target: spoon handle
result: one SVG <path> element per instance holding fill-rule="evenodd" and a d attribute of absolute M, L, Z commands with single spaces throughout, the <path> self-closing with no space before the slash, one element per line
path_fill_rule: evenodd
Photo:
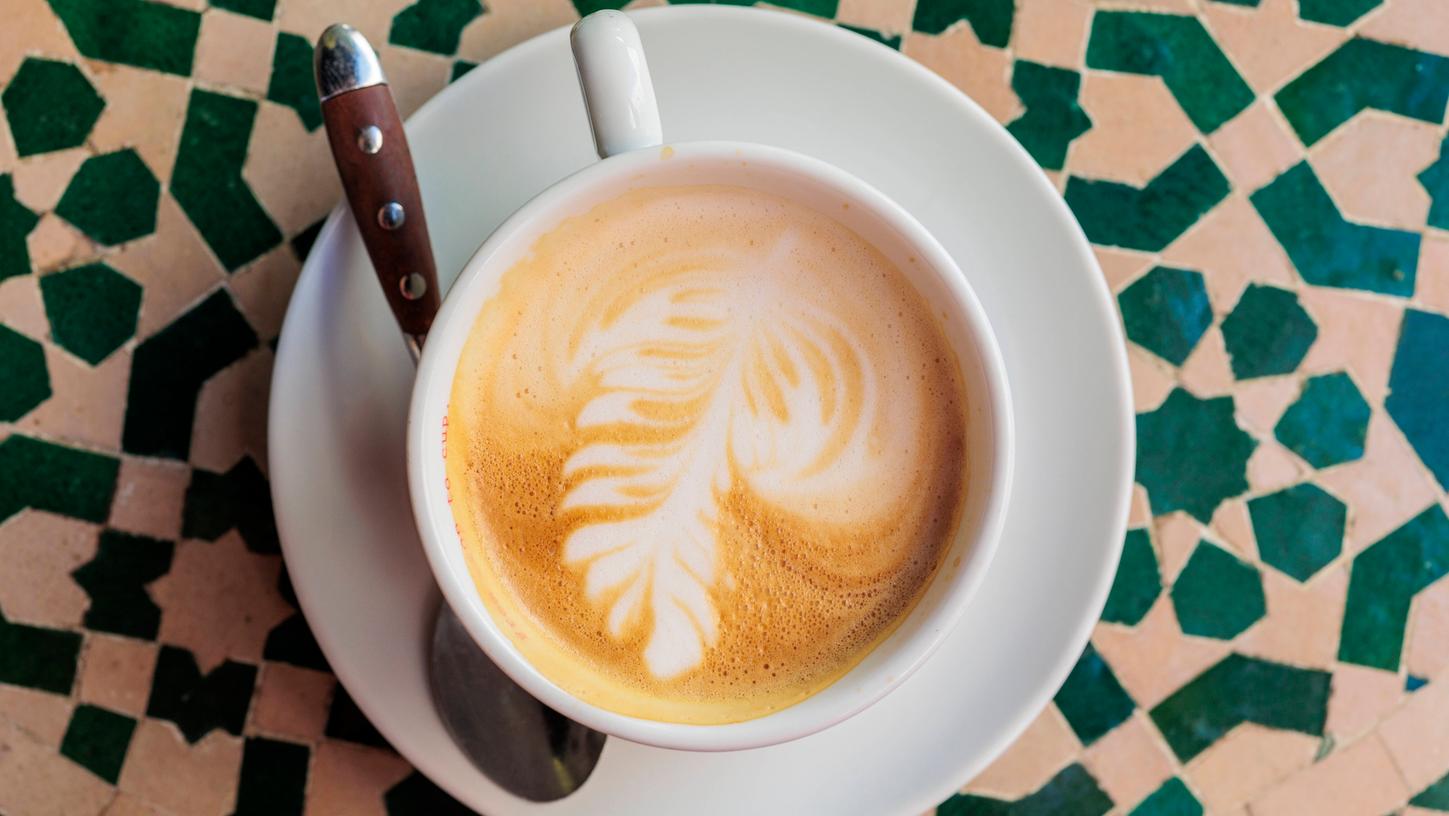
<path fill-rule="evenodd" d="M 321 105 L 331 149 L 353 215 L 391 310 L 416 354 L 440 305 L 435 262 L 412 158 L 401 121 L 374 50 L 356 29 L 340 24 L 327 28 L 316 48 L 316 69 Z"/>

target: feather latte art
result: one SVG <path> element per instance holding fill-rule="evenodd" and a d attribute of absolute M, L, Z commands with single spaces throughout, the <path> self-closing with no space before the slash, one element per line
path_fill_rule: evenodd
<path fill-rule="evenodd" d="M 445 445 L 450 501 L 471 572 L 489 611 L 528 661 L 570 694 L 619 713 L 676 723 L 727 723 L 759 717 L 806 698 L 842 676 L 894 630 L 923 593 L 956 531 L 966 488 L 966 413 L 961 370 L 934 312 L 897 267 L 868 242 L 827 214 L 767 193 L 730 186 L 683 186 L 633 191 L 556 226 L 505 274 L 471 329 L 454 379 Z"/>

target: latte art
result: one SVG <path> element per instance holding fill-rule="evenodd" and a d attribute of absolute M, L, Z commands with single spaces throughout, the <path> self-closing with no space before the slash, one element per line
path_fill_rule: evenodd
<path fill-rule="evenodd" d="M 447 456 L 453 510 L 483 599 L 530 661 L 559 685 L 606 708 L 658 719 L 717 723 L 749 718 L 802 699 L 848 670 L 893 629 L 923 591 L 954 531 L 964 488 L 965 424 L 960 370 L 929 309 L 899 270 L 859 236 L 824 215 L 777 197 L 741 188 L 699 186 L 636 191 L 562 223 L 509 272 L 477 319 L 460 361 L 450 405 Z"/>

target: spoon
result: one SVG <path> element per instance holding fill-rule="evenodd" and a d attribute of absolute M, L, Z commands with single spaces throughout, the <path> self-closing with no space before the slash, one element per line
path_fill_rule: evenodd
<path fill-rule="evenodd" d="M 323 32 L 315 51 L 315 75 L 331 149 L 353 214 L 384 293 L 415 364 L 440 303 L 436 270 L 414 167 L 401 122 L 374 49 L 355 28 L 336 23 Z M 567 797 L 586 781 L 596 765 L 606 737 L 559 714 L 533 698 L 497 667 L 472 639 L 445 600 L 439 606 L 431 642 L 429 679 L 434 703 L 450 736 L 475 766 L 499 786 L 524 799 L 541 802 Z"/>

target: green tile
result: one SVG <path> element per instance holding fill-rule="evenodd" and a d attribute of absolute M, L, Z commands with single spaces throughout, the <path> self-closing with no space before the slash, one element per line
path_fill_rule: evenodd
<path fill-rule="evenodd" d="M 1370 410 L 1369 406 L 1346 372 L 1337 372 L 1310 378 L 1296 402 L 1288 408 L 1274 429 L 1275 436 L 1284 445 L 1316 468 L 1324 468 L 1363 457 Z"/>
<path fill-rule="evenodd" d="M 81 704 L 75 709 L 60 746 L 60 753 L 111 784 L 115 784 L 119 777 L 137 720 L 88 704 Z"/>
<path fill-rule="evenodd" d="M 241 174 L 258 104 L 252 101 L 196 89 L 192 91 L 171 180 L 170 189 L 179 204 L 226 269 L 234 270 L 280 243 L 283 237 L 275 224 L 258 202 Z"/>
<path fill-rule="evenodd" d="M 13 422 L 19 420 L 50 397 L 52 393 L 48 370 L 41 344 L 0 324 L 0 422 Z"/>
<path fill-rule="evenodd" d="M 39 216 L 15 199 L 12 175 L 0 175 L 0 281 L 13 276 L 29 274 L 31 270 L 27 241 L 27 237 L 39 220 Z"/>
<path fill-rule="evenodd" d="M 474 68 L 479 64 L 468 60 L 460 60 L 454 62 L 451 70 L 449 82 L 455 82 Z"/>
<path fill-rule="evenodd" d="M 1054 702 L 1084 745 L 1089 745 L 1128 719 L 1137 706 L 1120 684 L 1109 666 L 1089 642 L 1085 649 L 1054 698 Z"/>
<path fill-rule="evenodd" d="M 56 207 L 56 213 L 98 243 L 116 245 L 153 233 L 155 229 L 160 186 L 155 177 L 133 149 L 127 149 L 88 158 L 74 175 Z"/>
<path fill-rule="evenodd" d="M 324 732 L 327 737 L 381 748 L 390 749 L 389 745 L 363 713 L 343 687 L 339 685 L 336 689 L 330 706 Z"/>
<path fill-rule="evenodd" d="M 291 108 L 295 111 L 308 131 L 316 130 L 323 122 L 319 99 L 313 75 L 313 48 L 311 43 L 302 36 L 279 31 L 274 51 L 272 69 L 267 95 L 268 99 Z"/>
<path fill-rule="evenodd" d="M 825 18 L 833 18 L 837 12 L 838 0 L 772 0 L 770 4 Z M 723 4 L 737 4 L 732 2 L 727 2 Z"/>
<path fill-rule="evenodd" d="M 119 462 L 115 457 L 68 447 L 13 433 L 0 442 L 0 522 L 28 507 L 94 522 L 102 522 L 107 518 L 115 488 Z"/>
<path fill-rule="evenodd" d="M 197 468 L 193 470 L 191 482 L 186 493 L 182 532 L 183 537 L 213 541 L 228 530 L 238 529 L 250 551 L 261 553 L 280 553 L 279 541 L 274 519 L 269 485 L 266 478 L 250 456 L 244 456 L 224 475 Z"/>
<path fill-rule="evenodd" d="M 18 155 L 25 156 L 79 146 L 83 144 L 105 105 L 104 101 L 76 66 L 69 63 L 28 56 L 0 96 Z"/>
<path fill-rule="evenodd" d="M 1138 447 L 1135 479 L 1146 488 L 1153 515 L 1160 515 L 1178 510 L 1185 510 L 1203 523 L 1208 523 L 1220 501 L 1247 491 L 1246 464 L 1257 443 L 1235 423 L 1233 398 L 1227 396 L 1203 400 L 1180 388 L 1175 388 L 1159 408 L 1136 417 Z"/>
<path fill-rule="evenodd" d="M 841 27 L 899 51 L 902 38 L 900 34 L 889 35 L 877 30 L 840 23 Z"/>
<path fill-rule="evenodd" d="M 174 722 L 187 740 L 193 744 L 215 729 L 221 729 L 239 737 L 245 721 L 254 686 L 256 667 L 227 659 L 206 675 L 202 675 L 191 651 L 163 644 L 159 652 L 146 712 L 148 716 Z"/>
<path fill-rule="evenodd" d="M 1212 0 L 1216 2 L 1227 4 L 1248 7 L 1258 7 L 1261 1 L 1262 0 Z"/>
<path fill-rule="evenodd" d="M 1352 567 L 1338 655 L 1340 661 L 1394 671 L 1398 669 L 1412 597 L 1449 573 L 1449 520 L 1438 503 L 1433 505 L 1356 556 Z"/>
<path fill-rule="evenodd" d="M 1130 625 L 1135 625 L 1141 621 L 1160 595 L 1162 587 L 1158 564 L 1147 529 L 1127 530 L 1123 549 L 1114 580 L 1101 617 L 1105 621 Z"/>
<path fill-rule="evenodd" d="M 412 816 L 417 813 L 429 816 L 475 816 L 474 811 L 459 803 L 420 773 L 415 771 L 387 791 L 383 797 L 386 811 L 390 816 Z"/>
<path fill-rule="evenodd" d="M 1371 10 L 1381 5 L 1384 0 L 1299 0 L 1298 5 L 1300 18 L 1307 21 L 1323 23 L 1342 27 L 1350 24 Z"/>
<path fill-rule="evenodd" d="M 1111 181 L 1068 178 L 1065 198 L 1092 243 L 1155 252 L 1162 250 L 1226 197 L 1230 189 L 1228 180 L 1202 147 L 1195 144 L 1143 188 Z"/>
<path fill-rule="evenodd" d="M 1381 42 L 1354 38 L 1285 85 L 1275 96 L 1279 108 L 1305 145 L 1311 145 L 1364 109 L 1373 108 L 1432 123 L 1441 123 L 1449 97 L 1449 58 Z"/>
<path fill-rule="evenodd" d="M 1251 721 L 1272 729 L 1296 731 L 1314 736 L 1322 736 L 1326 715 L 1331 676 L 1328 672 L 1294 667 L 1236 654 L 1231 654 L 1179 689 L 1150 711 L 1150 716 L 1179 760 L 1186 762 L 1201 753 L 1239 724 Z"/>
<path fill-rule="evenodd" d="M 1385 402 L 1385 408 L 1442 487 L 1449 491 L 1449 364 L 1449 317 L 1408 308 L 1405 313 L 1389 381 L 1390 392 Z"/>
<path fill-rule="evenodd" d="M 147 639 L 156 638 L 162 612 L 151 597 L 145 585 L 169 573 L 174 549 L 172 542 L 105 529 L 100 535 L 96 557 L 72 572 L 74 580 L 90 596 L 90 604 L 82 621 L 87 629 Z"/>
<path fill-rule="evenodd" d="M 326 220 L 325 216 L 301 231 L 289 241 L 293 252 L 299 261 L 305 262 Z"/>
<path fill-rule="evenodd" d="M 58 345 L 92 365 L 98 364 L 134 335 L 142 293 L 141 287 L 104 263 L 94 263 L 41 277 L 40 287 L 53 339 Z"/>
<path fill-rule="evenodd" d="M 1426 685 L 1429 680 L 1409 673 L 1406 677 L 1404 685 L 1405 691 L 1411 693 Z"/>
<path fill-rule="evenodd" d="M 418 1 L 399 12 L 393 19 L 389 34 L 389 42 L 394 45 L 403 46 L 450 56 L 457 51 L 462 30 L 472 21 L 483 14 L 484 8 L 480 0 L 416 0 Z"/>
<path fill-rule="evenodd" d="M 1168 780 L 1130 812 L 1128 816 L 1201 816 L 1204 812 L 1203 807 L 1179 778 L 1173 777 Z"/>
<path fill-rule="evenodd" d="M 1022 145 L 1040 166 L 1059 171 L 1063 166 L 1070 143 L 1091 128 L 1091 120 L 1077 102 L 1081 78 L 1077 72 L 1018 60 L 1013 67 L 1011 83 L 1025 109 L 1022 115 L 1008 124 L 1007 129 Z"/>
<path fill-rule="evenodd" d="M 309 748 L 304 745 L 258 737 L 249 737 L 245 742 L 237 789 L 235 816 L 300 816 L 303 812 L 310 754 Z"/>
<path fill-rule="evenodd" d="M 184 459 L 189 455 L 196 401 L 201 388 L 207 380 L 257 346 L 257 338 L 225 290 L 219 290 L 170 325 L 137 346 L 133 355 L 122 444 L 126 453 Z"/>
<path fill-rule="evenodd" d="M 1131 11 L 1100 11 L 1093 20 L 1086 56 L 1087 68 L 1160 76 L 1188 117 L 1204 133 L 1211 133 L 1251 104 L 1255 96 L 1196 17 Z"/>
<path fill-rule="evenodd" d="M 1202 275 L 1195 271 L 1166 267 L 1156 267 L 1118 294 L 1118 300 L 1127 335 L 1131 340 L 1175 365 L 1182 365 L 1212 322 L 1212 311 Z"/>
<path fill-rule="evenodd" d="M 1265 563 L 1301 582 L 1306 581 L 1340 554 L 1342 547 L 1346 518 L 1346 506 L 1336 498 L 1311 483 L 1304 483 L 1250 500 L 1247 504 L 1260 559 Z"/>
<path fill-rule="evenodd" d="M 918 0 L 911 25 L 914 31 L 930 34 L 940 34 L 959 21 L 964 20 L 970 24 L 978 40 L 985 45 L 1004 48 L 1009 42 L 1014 13 L 1014 0 Z"/>
<path fill-rule="evenodd" d="M 1313 285 L 1359 289 L 1406 297 L 1411 296 L 1414 290 L 1420 239 L 1417 233 L 1354 223 L 1345 220 L 1306 160 L 1286 171 L 1271 183 L 1250 196 L 1250 200 L 1303 279 Z"/>
<path fill-rule="evenodd" d="M 1266 615 L 1266 602 L 1261 576 L 1257 569 L 1221 548 L 1201 540 L 1172 586 L 1170 594 L 1181 630 L 1186 634 L 1227 640 L 1232 639 Z"/>
<path fill-rule="evenodd" d="M 1082 765 L 1074 763 L 1059 772 L 1040 789 L 1015 802 L 1007 802 L 973 794 L 957 794 L 937 807 L 937 816 L 1100 816 L 1112 809 L 1113 803 L 1091 775 Z"/>
<path fill-rule="evenodd" d="M 1410 799 L 1409 804 L 1417 807 L 1445 812 L 1449 812 L 1449 773 L 1441 778 Z"/>
<path fill-rule="evenodd" d="M 1426 224 L 1449 231 L 1449 137 L 1441 144 L 1439 158 L 1416 177 L 1431 197 L 1431 205 Z"/>
<path fill-rule="evenodd" d="M 275 10 L 276 0 L 211 0 L 211 6 L 268 21 L 272 19 Z"/>
<path fill-rule="evenodd" d="M 70 694 L 76 673 L 82 638 L 79 633 L 9 622 L 0 613 L 0 682 L 65 695 Z"/>
<path fill-rule="evenodd" d="M 596 11 L 608 9 L 613 10 L 622 9 L 630 0 L 571 0 L 580 17 L 585 16 Z M 751 4 L 752 0 L 739 4 L 746 5 Z M 671 0 L 672 3 L 678 0 Z"/>
<path fill-rule="evenodd" d="M 125 64 L 185 76 L 190 74 L 200 23 L 199 13 L 163 3 L 144 0 L 49 0 L 49 4 L 64 25 L 80 54 L 94 59 Z"/>
<path fill-rule="evenodd" d="M 1296 293 L 1267 285 L 1249 284 L 1233 310 L 1223 321 L 1221 328 L 1233 375 L 1240 380 L 1289 373 L 1295 370 L 1317 338 L 1317 326 L 1300 304 Z"/>

